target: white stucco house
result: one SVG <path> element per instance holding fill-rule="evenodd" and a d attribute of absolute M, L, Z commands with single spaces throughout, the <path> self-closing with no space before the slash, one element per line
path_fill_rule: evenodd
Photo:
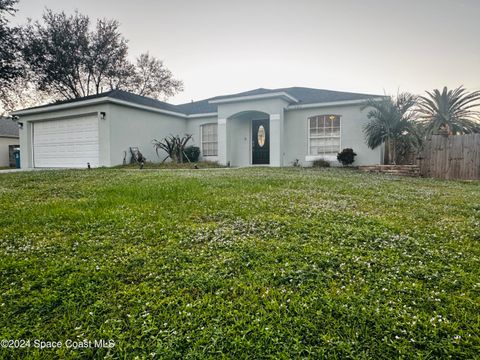
<path fill-rule="evenodd" d="M 17 118 L 20 129 L 21 163 L 24 168 L 86 167 L 88 162 L 92 167 L 120 165 L 127 151 L 127 162 L 130 158 L 129 147 L 138 147 L 148 161 L 160 161 L 152 145 L 152 139 L 160 139 L 171 134 L 175 135 L 193 134 L 192 145 L 200 146 L 202 160 L 217 161 L 222 164 L 236 166 L 262 165 L 267 166 L 290 166 L 297 160 L 305 166 L 320 158 L 336 163 L 336 153 L 347 147 L 353 148 L 357 155 L 355 165 L 381 164 L 383 156 L 383 148 L 369 149 L 365 143 L 363 128 L 367 121 L 366 111 L 361 109 L 365 99 L 382 96 L 297 87 L 274 89 L 260 89 L 177 105 L 167 103 L 117 90 L 95 95 L 17 111 L 12 114 Z"/>

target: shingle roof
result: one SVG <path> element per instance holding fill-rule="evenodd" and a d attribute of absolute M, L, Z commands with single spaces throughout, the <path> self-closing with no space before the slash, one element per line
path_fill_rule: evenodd
<path fill-rule="evenodd" d="M 182 112 L 189 114 L 217 112 L 217 104 L 210 104 L 209 101 L 247 96 L 260 95 L 272 93 L 284 92 L 298 100 L 298 105 L 305 104 L 324 103 L 357 100 L 361 100 L 373 97 L 379 97 L 379 95 L 355 93 L 301 87 L 291 87 L 287 88 L 268 89 L 261 88 L 240 93 L 210 98 L 205 100 L 177 105 L 177 107 L 181 109 Z"/>
<path fill-rule="evenodd" d="M 298 105 L 305 104 L 324 103 L 365 99 L 373 97 L 380 97 L 378 95 L 344 92 L 302 87 L 283 88 L 271 89 L 261 88 L 239 93 L 220 96 L 198 101 L 175 105 L 120 90 L 114 90 L 90 96 L 62 101 L 57 102 L 32 108 L 26 110 L 43 108 L 48 106 L 79 102 L 87 100 L 102 98 L 111 98 L 136 104 L 187 115 L 213 113 L 217 112 L 217 104 L 211 104 L 210 101 L 215 100 L 226 99 L 247 96 L 284 92 L 298 100 Z"/>
<path fill-rule="evenodd" d="M 379 97 L 379 95 L 345 92 L 311 88 L 299 87 L 292 87 L 288 88 L 277 89 L 274 91 L 284 91 L 295 98 L 299 100 L 299 104 L 325 103 L 330 102 L 348 101 L 355 100 L 361 100 L 374 97 Z"/>
<path fill-rule="evenodd" d="M 188 114 L 186 115 L 196 114 L 200 114 L 213 113 L 217 112 L 217 104 L 211 104 L 208 102 L 212 99 L 208 99 L 204 100 L 198 101 L 177 105 L 177 108 L 183 113 Z"/>
<path fill-rule="evenodd" d="M 19 137 L 19 130 L 18 126 L 15 121 L 9 118 L 1 118 L 0 116 L 0 137 Z"/>
<path fill-rule="evenodd" d="M 116 99 L 134 103 L 137 104 L 156 108 L 169 111 L 176 112 L 180 112 L 177 106 L 151 98 L 138 95 L 124 91 L 118 90 L 114 90 L 108 93 L 108 97 L 114 98 Z"/>

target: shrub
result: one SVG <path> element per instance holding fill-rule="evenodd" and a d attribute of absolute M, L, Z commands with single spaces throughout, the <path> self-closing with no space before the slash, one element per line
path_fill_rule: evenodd
<path fill-rule="evenodd" d="M 162 140 L 161 141 L 154 139 L 153 141 L 153 145 L 155 149 L 158 157 L 160 156 L 159 152 L 162 150 L 169 154 L 161 161 L 163 162 L 170 157 L 174 162 L 179 163 L 183 163 L 184 159 L 184 155 L 183 153 L 189 140 L 193 137 L 189 134 L 185 134 L 181 139 L 179 135 L 174 136 L 170 135 Z"/>
<path fill-rule="evenodd" d="M 343 164 L 341 165 L 347 166 L 351 165 L 354 161 L 354 159 L 357 154 L 350 148 L 344 148 L 337 156 L 337 160 Z"/>
<path fill-rule="evenodd" d="M 196 146 L 189 146 L 185 148 L 183 152 L 183 161 L 186 162 L 198 162 L 200 154 L 200 148 Z"/>
<path fill-rule="evenodd" d="M 328 167 L 330 167 L 330 162 L 324 159 L 318 159 L 313 162 L 313 167 L 323 168 Z"/>

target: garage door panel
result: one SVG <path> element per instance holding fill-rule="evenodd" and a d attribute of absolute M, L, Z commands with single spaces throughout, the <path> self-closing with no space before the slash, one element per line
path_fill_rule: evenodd
<path fill-rule="evenodd" d="M 88 116 L 69 119 L 40 122 L 34 124 L 34 159 L 35 167 L 86 167 L 89 162 L 93 168 L 99 165 L 99 147 L 98 120 L 96 116 Z"/>

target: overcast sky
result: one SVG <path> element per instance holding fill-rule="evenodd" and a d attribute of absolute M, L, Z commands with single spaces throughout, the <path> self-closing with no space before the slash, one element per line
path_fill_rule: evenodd
<path fill-rule="evenodd" d="M 120 20 L 122 33 L 128 40 L 132 59 L 146 51 L 163 60 L 176 77 L 184 81 L 185 91 L 169 100 L 174 104 L 262 87 L 269 88 L 300 86 L 346 91 L 384 94 L 396 93 L 397 89 L 419 93 L 427 89 L 464 85 L 470 90 L 480 90 L 480 0 L 240 0 L 173 0 L 169 1 L 149 0 L 21 0 L 15 22 L 22 23 L 28 18 L 39 19 L 45 8 L 71 13 L 76 9 L 92 18 L 106 17 Z"/>

